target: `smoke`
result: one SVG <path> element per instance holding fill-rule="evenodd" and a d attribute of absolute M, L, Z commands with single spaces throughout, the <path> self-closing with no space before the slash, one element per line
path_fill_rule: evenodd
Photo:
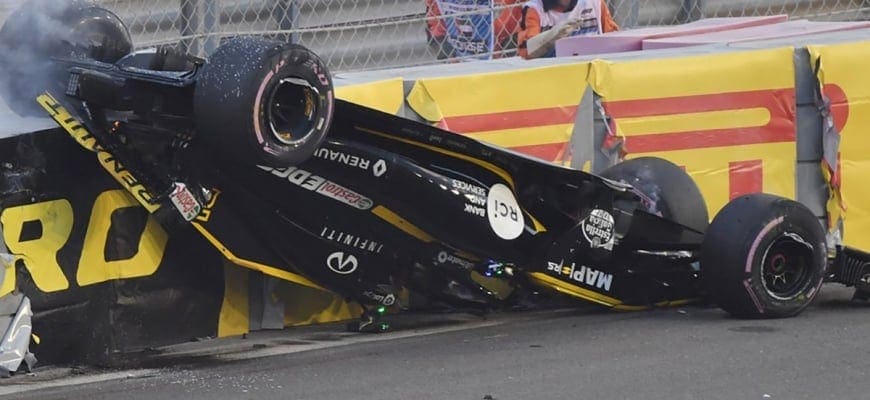
<path fill-rule="evenodd" d="M 0 97 L 0 138 L 6 138 L 23 134 L 49 129 L 56 127 L 54 121 L 47 117 L 24 117 L 14 113 Z"/>
<path fill-rule="evenodd" d="M 0 34 L 0 138 L 24 134 L 51 128 L 55 126 L 36 102 L 36 96 L 49 89 L 57 95 L 64 88 L 50 57 L 64 55 L 64 50 L 69 48 L 72 32 L 69 22 L 64 20 L 71 10 L 92 5 L 90 1 L 78 0 L 4 0 L 0 14 L 5 14 Z"/>

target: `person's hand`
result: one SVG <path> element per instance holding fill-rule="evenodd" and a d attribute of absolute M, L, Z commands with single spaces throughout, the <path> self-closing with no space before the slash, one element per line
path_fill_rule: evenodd
<path fill-rule="evenodd" d="M 527 41 L 528 54 L 527 58 L 535 58 L 543 56 L 553 49 L 557 40 L 570 35 L 580 27 L 581 21 L 578 19 L 569 19 L 562 22 L 551 29 L 534 36 Z"/>
<path fill-rule="evenodd" d="M 563 22 L 559 29 L 558 37 L 560 38 L 568 36 L 580 28 L 581 24 L 581 19 L 570 19 Z"/>

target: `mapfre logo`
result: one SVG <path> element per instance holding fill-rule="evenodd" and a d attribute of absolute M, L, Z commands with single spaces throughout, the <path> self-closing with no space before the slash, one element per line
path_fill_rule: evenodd
<path fill-rule="evenodd" d="M 334 252 L 327 257 L 326 262 L 327 267 L 335 273 L 344 275 L 352 273 L 358 268 L 358 260 L 354 255 L 341 252 Z"/>
<path fill-rule="evenodd" d="M 613 279 L 613 275 L 585 266 L 576 267 L 576 264 L 572 262 L 570 265 L 565 265 L 563 260 L 558 263 L 554 262 L 548 262 L 547 270 L 553 272 L 558 276 L 568 278 L 578 283 L 591 287 L 606 291 L 610 291 Z"/>

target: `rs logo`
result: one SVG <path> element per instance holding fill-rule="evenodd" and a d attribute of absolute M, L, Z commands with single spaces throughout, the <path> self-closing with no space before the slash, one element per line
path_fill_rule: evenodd
<path fill-rule="evenodd" d="M 338 274 L 346 275 L 355 271 L 358 266 L 358 259 L 353 255 L 342 252 L 336 252 L 331 254 L 327 258 L 326 263 L 329 269 Z"/>

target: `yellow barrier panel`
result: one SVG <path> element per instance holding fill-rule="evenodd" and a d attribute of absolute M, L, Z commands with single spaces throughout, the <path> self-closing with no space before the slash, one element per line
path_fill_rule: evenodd
<path fill-rule="evenodd" d="M 299 285 L 289 284 L 281 285 L 273 295 L 285 301 L 285 311 L 284 326 L 297 326 L 346 320 L 357 318 L 361 315 L 362 309 L 358 304 L 347 302 L 335 294 Z"/>
<path fill-rule="evenodd" d="M 335 89 L 337 98 L 392 114 L 398 113 L 404 101 L 404 93 L 403 80 L 399 78 L 392 79 L 361 84 L 342 86 Z"/>
<path fill-rule="evenodd" d="M 870 138 L 870 77 L 865 72 L 867 61 L 870 57 L 870 42 L 861 42 L 834 45 L 816 46 L 807 46 L 814 64 L 820 61 L 819 77 L 825 97 L 830 101 L 832 118 L 826 128 L 833 129 L 825 134 L 840 135 L 839 158 L 839 169 L 836 173 L 824 167 L 833 190 L 828 206 L 831 223 L 835 223 L 842 218 L 843 225 L 844 243 L 848 246 L 866 251 L 870 249 L 870 205 L 867 201 L 870 197 Z M 837 160 L 830 160 L 833 165 Z"/>
<path fill-rule="evenodd" d="M 14 274 L 16 273 L 14 263 L 14 259 L 0 259 L 0 267 L 3 271 L 0 274 L 0 298 L 10 293 L 16 289 L 16 282 Z"/>
<path fill-rule="evenodd" d="M 732 198 L 743 194 L 762 191 L 794 198 L 796 153 L 795 138 L 795 106 L 793 48 L 625 62 L 593 61 L 588 80 L 600 97 L 607 114 L 613 118 L 612 131 L 616 138 L 622 140 L 627 157 L 658 156 L 685 167 L 698 184 L 705 197 L 711 217 Z"/>
<path fill-rule="evenodd" d="M 231 264 L 225 261 L 223 266 L 224 270 L 224 280 L 225 284 L 224 295 L 218 319 L 217 334 L 218 337 L 236 336 L 248 333 L 250 317 L 249 314 L 249 276 L 254 272 Z"/>
<path fill-rule="evenodd" d="M 570 139 L 578 106 L 587 85 L 588 63 L 572 64 L 514 71 L 417 80 L 407 98 L 409 106 L 424 118 L 446 129 L 468 135 L 478 140 L 505 147 L 550 161 L 567 162 L 567 144 Z"/>

